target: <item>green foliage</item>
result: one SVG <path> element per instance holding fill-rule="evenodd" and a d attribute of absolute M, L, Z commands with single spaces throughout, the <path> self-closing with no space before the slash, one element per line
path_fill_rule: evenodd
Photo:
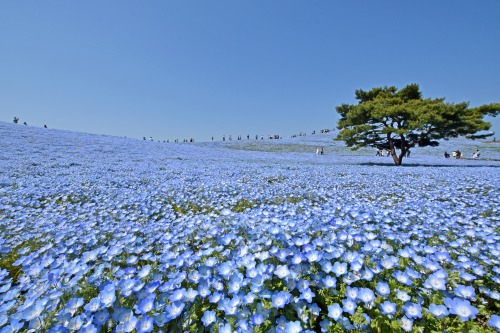
<path fill-rule="evenodd" d="M 461 136 L 465 136 L 472 139 L 483 138 L 492 134 L 476 135 L 476 133 L 490 129 L 491 124 L 482 120 L 485 115 L 495 116 L 499 113 L 500 104 L 493 104 L 485 105 L 475 108 L 469 108 L 467 102 L 454 104 L 444 102 L 444 98 L 430 99 L 424 99 L 417 84 L 410 84 L 398 91 L 396 87 L 374 88 L 370 91 L 356 90 L 355 95 L 359 103 L 354 105 L 343 104 L 335 108 L 341 117 L 337 125 L 339 132 L 337 140 L 345 141 L 347 145 L 353 149 L 368 146 L 389 149 L 396 165 L 400 165 L 408 149 L 415 146 L 435 146 L 439 144 L 438 140 Z M 401 149 L 398 156 L 395 149 Z"/>
<path fill-rule="evenodd" d="M 6 269 L 9 275 L 13 280 L 14 284 L 17 283 L 22 271 L 22 267 L 13 264 L 22 256 L 18 254 L 19 250 L 27 247 L 30 249 L 30 253 L 35 251 L 39 249 L 42 245 L 39 241 L 35 240 L 27 240 L 22 242 L 13 248 L 7 253 L 0 257 L 0 270 Z"/>

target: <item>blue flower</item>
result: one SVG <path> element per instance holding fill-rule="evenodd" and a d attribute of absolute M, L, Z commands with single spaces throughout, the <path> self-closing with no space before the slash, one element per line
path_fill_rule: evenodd
<path fill-rule="evenodd" d="M 363 302 L 363 303 L 367 304 L 371 303 L 375 300 L 375 296 L 372 290 L 368 288 L 360 288 L 358 293 L 357 298 Z"/>
<path fill-rule="evenodd" d="M 333 277 L 329 275 L 328 275 L 322 279 L 323 286 L 329 289 L 331 288 L 335 288 L 336 284 L 336 279 Z"/>
<path fill-rule="evenodd" d="M 412 330 L 413 326 L 413 320 L 408 318 L 405 316 L 403 316 L 400 321 L 401 325 L 401 327 L 404 331 L 409 332 Z"/>
<path fill-rule="evenodd" d="M 177 301 L 169 305 L 165 308 L 165 311 L 167 315 L 168 320 L 170 321 L 178 317 L 181 313 L 185 306 L 185 304 L 181 302 Z"/>
<path fill-rule="evenodd" d="M 300 297 L 300 299 L 302 299 L 306 300 L 307 303 L 311 303 L 312 302 L 312 298 L 316 296 L 315 295 L 310 288 L 308 288 L 303 291 Z"/>
<path fill-rule="evenodd" d="M 287 322 L 285 325 L 284 333 L 299 333 L 302 331 L 302 327 L 301 326 L 300 321 L 295 321 L 293 322 Z"/>
<path fill-rule="evenodd" d="M 443 305 L 430 304 L 428 310 L 428 312 L 432 314 L 434 316 L 441 319 L 445 317 L 449 314 L 448 309 Z"/>
<path fill-rule="evenodd" d="M 457 285 L 454 290 L 455 295 L 466 299 L 473 299 L 475 296 L 476 295 L 474 287 L 471 286 Z"/>
<path fill-rule="evenodd" d="M 470 319 L 474 319 L 478 313 L 478 309 L 472 306 L 468 300 L 463 300 L 457 297 L 455 298 L 445 298 L 444 301 L 445 305 L 449 308 L 449 312 L 458 316 L 463 320 L 461 321 L 466 321 Z"/>
<path fill-rule="evenodd" d="M 95 312 L 99 310 L 100 309 L 101 301 L 99 297 L 94 297 L 96 298 L 92 298 L 84 307 L 85 310 L 91 312 Z"/>
<path fill-rule="evenodd" d="M 147 333 L 152 331 L 154 327 L 154 322 L 153 318 L 147 317 L 149 316 L 144 315 L 136 324 L 137 333 Z"/>
<path fill-rule="evenodd" d="M 396 289 L 396 298 L 404 302 L 406 302 L 410 300 L 411 298 L 406 291 L 402 290 Z"/>
<path fill-rule="evenodd" d="M 352 287 L 348 286 L 346 290 L 345 296 L 351 299 L 355 300 L 358 296 L 359 289 L 356 287 Z"/>
<path fill-rule="evenodd" d="M 337 277 L 343 275 L 347 273 L 347 263 L 335 262 L 333 266 L 332 272 L 336 274 Z"/>
<path fill-rule="evenodd" d="M 290 272 L 287 266 L 288 265 L 278 265 L 274 271 L 274 274 L 278 276 L 281 279 L 283 279 L 289 276 L 290 274 Z"/>
<path fill-rule="evenodd" d="M 185 288 L 175 290 L 169 297 L 169 300 L 172 302 L 181 301 L 185 298 L 184 297 L 186 290 Z"/>
<path fill-rule="evenodd" d="M 401 272 L 403 271 L 396 270 L 392 275 L 397 281 L 405 285 L 410 286 L 412 285 L 412 281 L 410 277 L 406 272 Z"/>
<path fill-rule="evenodd" d="M 221 323 L 219 326 L 219 333 L 232 333 L 232 331 L 230 323 L 226 323 L 226 324 Z"/>
<path fill-rule="evenodd" d="M 94 323 L 99 326 L 102 326 L 107 320 L 109 316 L 109 314 L 106 309 L 101 311 L 97 312 L 93 315 L 93 323 Z"/>
<path fill-rule="evenodd" d="M 488 320 L 488 324 L 494 328 L 498 331 L 500 332 L 500 316 L 496 315 L 492 315 L 489 321 Z"/>
<path fill-rule="evenodd" d="M 379 295 L 384 296 L 384 297 L 389 295 L 390 293 L 390 288 L 387 282 L 379 281 L 376 286 L 376 290 Z"/>
<path fill-rule="evenodd" d="M 417 319 L 422 317 L 422 309 L 420 305 L 420 304 L 410 302 L 406 302 L 402 307 L 405 312 L 406 317 L 410 318 L 408 319 L 413 319 L 413 318 Z"/>
<path fill-rule="evenodd" d="M 133 316 L 131 316 L 128 320 L 119 325 L 125 333 L 126 332 L 131 332 L 136 328 L 138 321 L 137 317 Z"/>
<path fill-rule="evenodd" d="M 137 310 L 139 314 L 144 314 L 153 310 L 154 306 L 155 296 L 155 294 L 149 294 L 148 296 L 140 301 L 138 307 L 137 305 Z"/>
<path fill-rule="evenodd" d="M 328 306 L 328 316 L 336 321 L 342 316 L 343 309 L 342 308 L 338 303 L 334 303 L 334 304 Z"/>
<path fill-rule="evenodd" d="M 116 299 L 116 296 L 114 287 L 111 286 L 106 288 L 100 292 L 99 297 L 101 301 L 101 304 L 105 307 L 111 307 Z"/>
<path fill-rule="evenodd" d="M 216 312 L 207 310 L 208 311 L 205 311 L 202 318 L 201 319 L 205 327 L 208 326 L 216 321 Z"/>
<path fill-rule="evenodd" d="M 250 317 L 250 321 L 251 325 L 256 326 L 258 326 L 264 323 L 264 318 L 262 314 L 258 313 L 256 313 Z"/>
<path fill-rule="evenodd" d="M 271 297 L 272 302 L 272 306 L 276 308 L 283 308 L 289 301 L 291 297 L 291 295 L 289 292 L 281 291 L 279 292 L 275 292 Z"/>
<path fill-rule="evenodd" d="M 433 273 L 426 280 L 423 285 L 424 287 L 428 289 L 439 290 L 446 290 L 446 282 L 445 278 L 441 277 L 439 274 Z"/>
<path fill-rule="evenodd" d="M 38 318 L 44 309 L 44 307 L 43 302 L 37 301 L 36 303 L 26 308 L 22 313 L 22 314 L 21 318 L 27 321 L 29 321 L 35 318 Z M 15 303 L 14 301 L 11 303 Z"/>
<path fill-rule="evenodd" d="M 357 306 L 356 302 L 352 299 L 348 298 L 342 300 L 343 307 L 343 311 L 352 315 L 353 315 L 357 307 Z"/>
<path fill-rule="evenodd" d="M 396 303 L 395 303 L 388 301 L 384 301 L 384 302 L 380 304 L 379 308 L 380 308 L 382 314 L 387 315 L 391 315 L 395 314 L 397 307 Z"/>

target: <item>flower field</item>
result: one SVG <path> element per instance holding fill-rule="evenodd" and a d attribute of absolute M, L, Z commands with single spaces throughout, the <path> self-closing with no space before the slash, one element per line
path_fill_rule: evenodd
<path fill-rule="evenodd" d="M 391 158 L 375 157 L 374 150 L 349 151 L 327 134 L 295 139 L 185 144 L 163 143 L 38 128 L 0 123 L 0 332 L 453 332 L 500 332 L 500 145 L 459 139 L 445 142 L 438 148 L 415 148 L 400 168 L 394 166 Z M 442 152 L 458 148 L 467 156 L 479 148 L 484 159 L 472 160 L 443 159 Z M 325 146 L 325 156 L 313 154 L 317 145 Z"/>

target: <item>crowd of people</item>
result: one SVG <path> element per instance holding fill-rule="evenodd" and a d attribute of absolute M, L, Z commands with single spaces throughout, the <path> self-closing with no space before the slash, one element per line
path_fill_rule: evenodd
<path fill-rule="evenodd" d="M 456 159 L 460 159 L 463 158 L 463 154 L 457 149 L 458 150 L 453 151 L 451 155 L 446 151 L 445 150 L 444 157 L 446 158 L 450 158 L 451 156 Z M 472 158 L 473 159 L 478 159 L 480 156 L 480 152 L 478 149 L 473 153 Z"/>
<path fill-rule="evenodd" d="M 448 158 L 452 157 L 458 159 L 463 158 L 463 154 L 457 149 L 450 154 L 446 150 L 443 157 Z M 390 150 L 383 148 L 385 149 L 377 149 L 375 156 L 388 157 L 391 155 Z M 182 141 L 176 139 L 172 142 L 177 143 L 181 142 L 186 143 L 191 143 L 195 142 L 194 137 L 189 139 L 182 139 Z M 282 136 L 275 134 L 271 134 L 267 136 L 267 139 L 272 140 L 282 139 Z M 291 135 L 291 138 L 301 137 L 305 137 L 307 134 L 304 132 L 299 132 L 301 133 Z M 478 159 L 480 156 L 480 152 L 478 149 L 472 154 L 472 159 Z M 316 149 L 316 154 L 320 155 L 324 155 L 324 147 L 320 147 Z M 255 135 L 255 140 L 264 140 L 264 135 Z M 328 129 L 323 129 L 319 132 L 323 134 L 330 132 L 334 130 Z M 405 157 L 410 157 L 411 152 L 410 149 L 406 149 Z M 18 124 L 20 120 L 18 117 L 14 117 L 13 123 Z M 154 141 L 150 135 L 149 139 L 143 137 L 143 141 Z M 232 135 L 227 136 L 228 141 L 232 141 L 233 139 Z M 236 140 L 242 140 L 242 136 L 238 134 Z M 251 136 L 249 134 L 247 134 L 245 139 L 250 140 Z M 226 141 L 226 135 L 222 135 L 222 141 Z M 316 130 L 314 130 L 310 133 L 315 136 Z M 211 141 L 215 140 L 215 136 L 211 136 Z M 28 126 L 26 121 L 22 123 L 27 126 Z M 167 140 L 163 140 L 163 142 L 170 142 L 168 139 Z M 46 124 L 43 128 L 48 128 Z M 494 138 L 493 142 L 497 141 Z"/>

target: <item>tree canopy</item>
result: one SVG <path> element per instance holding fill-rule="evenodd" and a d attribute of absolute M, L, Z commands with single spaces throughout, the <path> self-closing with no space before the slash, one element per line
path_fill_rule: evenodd
<path fill-rule="evenodd" d="M 438 146 L 440 139 L 447 139 L 462 136 L 472 139 L 484 138 L 492 134 L 476 134 L 491 129 L 491 124 L 483 120 L 484 116 L 497 116 L 500 110 L 500 103 L 496 103 L 469 108 L 469 102 L 453 103 L 447 103 L 444 98 L 423 98 L 418 84 L 410 84 L 399 90 L 394 86 L 379 87 L 366 91 L 360 89 L 355 91 L 355 96 L 359 103 L 354 105 L 344 104 L 336 107 L 336 111 L 340 114 L 341 118 L 338 122 L 337 127 L 340 131 L 336 139 L 345 141 L 348 146 L 354 149 L 366 146 L 389 149 L 396 165 L 401 165 L 403 158 L 410 147 L 419 146 Z M 395 149 L 400 149 L 399 155 Z"/>

